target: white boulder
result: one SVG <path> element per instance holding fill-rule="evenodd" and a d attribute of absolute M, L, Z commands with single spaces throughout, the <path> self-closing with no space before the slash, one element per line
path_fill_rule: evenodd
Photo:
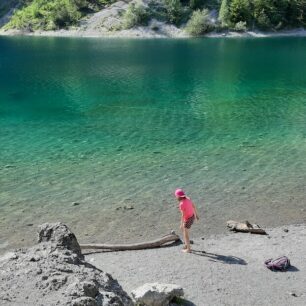
<path fill-rule="evenodd" d="M 177 285 L 171 284 L 149 283 L 147 283 L 142 286 L 136 289 L 131 292 L 132 297 L 137 305 L 152 306 L 168 306 L 170 301 L 175 297 L 182 297 L 184 294 L 183 288 Z"/>

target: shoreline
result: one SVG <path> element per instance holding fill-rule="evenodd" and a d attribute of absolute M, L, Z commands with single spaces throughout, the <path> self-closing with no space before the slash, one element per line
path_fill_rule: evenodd
<path fill-rule="evenodd" d="M 148 27 L 140 27 L 129 30 L 125 30 L 114 32 L 106 32 L 88 31 L 80 29 L 50 31 L 42 31 L 28 32 L 20 30 L 0 30 L 0 36 L 20 36 L 43 37 L 55 37 L 78 38 L 102 38 L 145 39 L 185 39 L 208 38 L 258 38 L 281 37 L 306 37 L 306 29 L 299 29 L 287 30 L 276 32 L 264 32 L 258 31 L 236 32 L 232 31 L 216 32 L 212 32 L 199 37 L 193 37 L 184 32 L 183 30 L 169 25 L 168 31 L 162 32 L 155 32 Z"/>

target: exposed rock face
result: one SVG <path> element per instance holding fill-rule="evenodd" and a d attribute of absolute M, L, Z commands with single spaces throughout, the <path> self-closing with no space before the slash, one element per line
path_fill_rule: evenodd
<path fill-rule="evenodd" d="M 124 306 L 133 305 L 131 300 L 118 283 L 109 275 L 84 261 L 79 245 L 75 236 L 64 224 L 59 223 L 42 225 L 39 232 L 39 244 L 27 250 L 20 250 L 8 253 L 0 258 L 0 305 L 12 305 L 37 306 L 41 305 L 45 306 L 54 305 L 89 306 L 102 306 L 109 305 Z"/>
<path fill-rule="evenodd" d="M 82 28 L 86 31 L 115 31 L 121 29 L 122 25 L 122 16 L 128 7 L 128 3 L 123 1 L 118 1 L 113 4 L 94 14 L 87 20 L 84 23 Z"/>
<path fill-rule="evenodd" d="M 183 37 L 187 35 L 183 30 L 178 28 L 174 25 L 169 24 L 164 21 L 159 21 L 153 18 L 149 22 L 147 26 L 137 26 L 131 29 L 123 29 L 124 19 L 123 21 L 123 16 L 127 9 L 130 2 L 131 3 L 138 4 L 150 10 L 152 16 L 159 14 L 160 11 L 165 10 L 163 1 L 159 0 L 119 0 L 106 7 L 102 10 L 83 20 L 80 25 L 79 32 L 85 35 L 105 35 L 109 34 L 125 37 Z"/>
<path fill-rule="evenodd" d="M 176 297 L 181 297 L 184 295 L 183 288 L 176 285 L 170 284 L 148 283 L 132 291 L 132 296 L 135 301 L 137 305 L 154 306 L 168 306 L 171 300 Z"/>

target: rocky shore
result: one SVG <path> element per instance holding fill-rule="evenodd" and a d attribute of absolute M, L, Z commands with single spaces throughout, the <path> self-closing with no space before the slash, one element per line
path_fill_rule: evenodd
<path fill-rule="evenodd" d="M 24 36 L 57 37 L 69 37 L 92 38 L 136 38 L 140 39 L 155 38 L 170 38 L 174 39 L 193 38 L 184 31 L 185 30 L 176 27 L 153 19 L 148 26 L 141 26 L 126 30 L 115 31 L 101 30 L 92 30 L 80 28 L 77 28 L 65 30 L 64 29 L 56 31 L 37 31 L 31 32 L 16 30 L 7 30 L 5 31 L 0 29 L 0 36 Z M 254 38 L 277 37 L 306 37 L 306 33 L 305 29 L 297 29 L 288 31 L 270 32 L 250 31 L 242 32 L 226 31 L 222 32 L 211 32 L 202 37 L 213 38 L 219 38 L 223 37 L 230 38 Z"/>
<path fill-rule="evenodd" d="M 143 284 L 131 292 L 132 300 L 113 277 L 85 261 L 79 244 L 74 234 L 63 223 L 47 223 L 40 226 L 38 244 L 31 248 L 9 252 L 0 258 L 0 305 L 47 306 L 59 305 L 68 306 L 104 306 L 108 305 L 121 306 L 141 305 L 146 306 L 158 306 L 177 305 L 173 300 L 178 299 L 183 302 L 184 289 L 176 284 L 152 283 Z"/>
<path fill-rule="evenodd" d="M 75 235 L 63 224 L 59 223 L 42 225 L 39 232 L 39 244 L 26 250 L 19 250 L 7 253 L 0 258 L 0 305 L 6 306 L 11 305 L 36 306 L 41 305 L 45 306 L 50 305 L 93 306 L 104 305 L 132 305 L 132 300 L 123 290 L 121 286 L 108 274 L 102 271 L 85 261 Z"/>
<path fill-rule="evenodd" d="M 194 239 L 191 254 L 181 253 L 181 245 L 168 246 L 155 249 L 133 251 L 115 252 L 106 251 L 98 253 L 88 250 L 82 254 L 76 237 L 63 223 L 41 225 L 39 233 L 39 244 L 26 250 L 11 251 L 0 258 L 0 305 L 36 305 L 70 305 L 76 306 L 135 305 L 135 298 L 139 301 L 149 301 L 143 305 L 155 306 L 168 305 L 205 305 L 212 306 L 219 305 L 252 306 L 256 305 L 283 306 L 302 306 L 306 304 L 306 294 L 305 285 L 306 279 L 305 246 L 306 228 L 305 224 L 266 229 L 268 235 L 256 235 L 241 233 L 230 233 L 213 237 L 203 237 Z M 291 267 L 286 272 L 272 272 L 263 265 L 266 259 L 287 255 L 291 262 Z M 184 297 L 175 303 L 169 301 L 173 296 Z"/>

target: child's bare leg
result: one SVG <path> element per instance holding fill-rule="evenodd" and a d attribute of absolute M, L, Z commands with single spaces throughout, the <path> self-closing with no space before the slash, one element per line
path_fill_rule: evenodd
<path fill-rule="evenodd" d="M 188 229 L 184 227 L 183 230 L 184 239 L 186 247 L 187 248 L 182 251 L 186 252 L 190 252 L 191 251 L 190 244 L 189 235 L 189 231 Z"/>
<path fill-rule="evenodd" d="M 181 229 L 182 233 L 184 242 L 183 247 L 183 249 L 186 249 L 188 247 L 186 246 L 185 233 L 184 235 L 185 229 L 183 225 L 182 224 Z"/>

